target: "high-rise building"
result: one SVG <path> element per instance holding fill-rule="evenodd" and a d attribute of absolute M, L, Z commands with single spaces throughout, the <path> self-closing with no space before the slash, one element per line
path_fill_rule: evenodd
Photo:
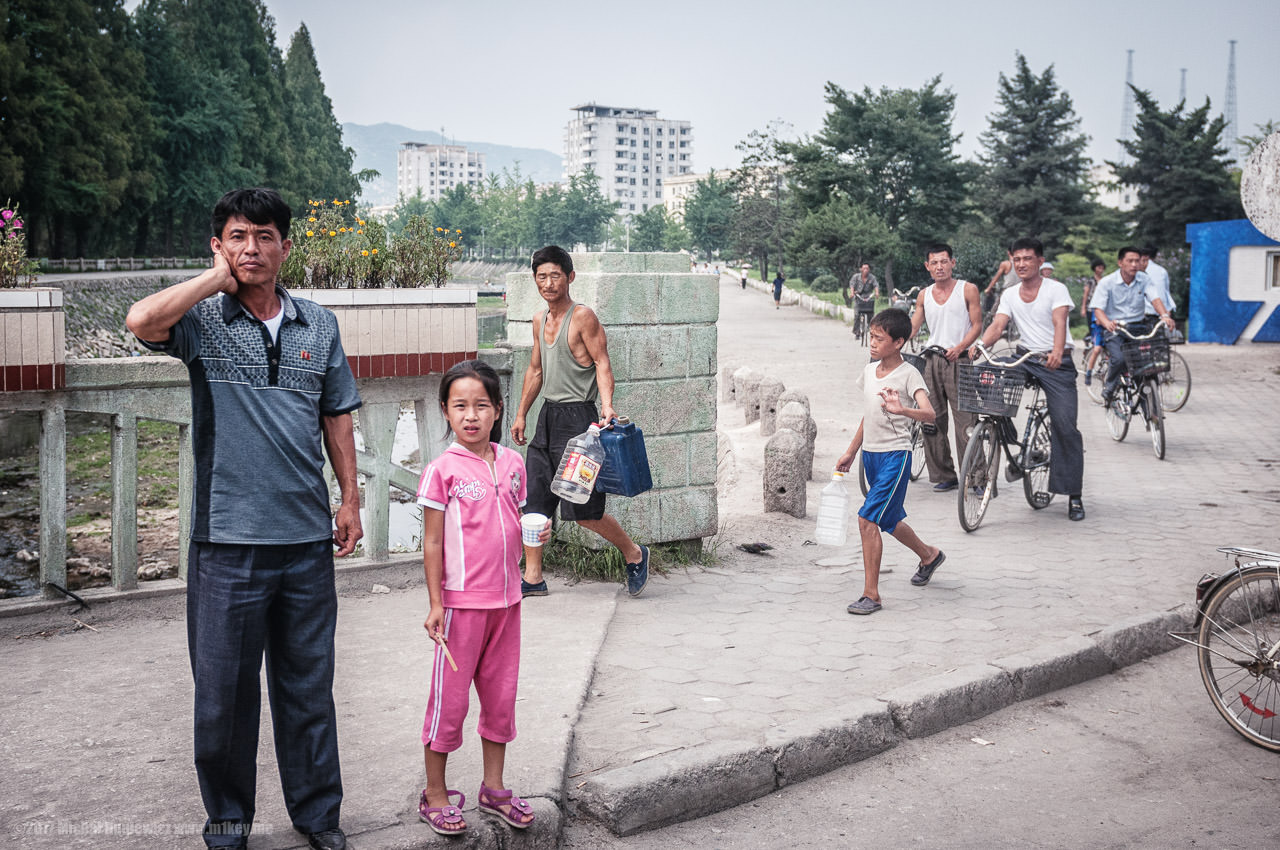
<path fill-rule="evenodd" d="M 564 169 L 566 179 L 590 169 L 598 175 L 603 194 L 620 205 L 620 211 L 625 215 L 638 214 L 664 202 L 663 183 L 670 177 L 693 173 L 693 136 L 690 121 L 657 118 L 657 110 L 603 106 L 592 103 L 574 107 L 575 116 L 566 126 Z"/>
<path fill-rule="evenodd" d="M 397 190 L 399 197 L 412 198 L 420 189 L 424 200 L 438 200 L 446 193 L 458 185 L 466 185 L 476 189 L 482 185 L 485 175 L 485 155 L 460 145 L 436 145 L 405 141 L 398 152 L 397 173 Z"/>

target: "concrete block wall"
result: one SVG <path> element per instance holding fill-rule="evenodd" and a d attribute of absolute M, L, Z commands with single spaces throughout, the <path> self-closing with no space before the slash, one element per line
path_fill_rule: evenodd
<path fill-rule="evenodd" d="M 655 489 L 634 498 L 610 496 L 607 509 L 640 542 L 669 542 L 713 536 L 718 524 L 716 493 L 716 403 L 718 280 L 689 272 L 688 258 L 681 254 L 643 253 L 587 253 L 572 255 L 576 274 L 569 296 L 596 312 L 605 328 L 615 381 L 614 409 L 643 429 Z M 529 269 L 507 276 L 508 340 L 514 351 L 508 424 L 518 406 L 520 390 L 533 343 L 532 315 L 545 307 Z M 541 403 L 530 410 L 527 427 L 532 432 Z"/>

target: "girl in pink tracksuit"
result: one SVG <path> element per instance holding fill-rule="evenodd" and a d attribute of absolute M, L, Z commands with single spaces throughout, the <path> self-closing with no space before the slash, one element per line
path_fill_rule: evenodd
<path fill-rule="evenodd" d="M 490 366 L 478 360 L 460 363 L 448 370 L 441 383 L 440 402 L 456 441 L 424 470 L 417 495 L 424 514 L 424 566 L 431 608 L 423 627 L 437 644 L 432 665 L 430 691 L 422 735 L 427 781 L 419 803 L 420 818 L 439 834 L 456 835 L 468 828 L 461 812 L 466 796 L 446 786 L 445 771 L 448 754 L 460 746 L 470 687 L 474 683 L 481 706 L 477 731 L 481 737 L 484 775 L 479 792 L 479 809 L 521 829 L 535 820 L 530 804 L 507 789 L 502 781 L 506 744 L 516 736 L 514 713 L 519 669 L 521 580 L 519 561 L 522 552 L 520 518 L 526 495 L 525 467 L 521 455 L 496 443 L 501 434 L 502 400 L 498 376 Z M 456 673 L 448 661 L 449 654 L 458 667 Z"/>

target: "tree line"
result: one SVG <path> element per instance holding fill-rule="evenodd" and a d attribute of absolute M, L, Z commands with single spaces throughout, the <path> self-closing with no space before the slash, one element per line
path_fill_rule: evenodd
<path fill-rule="evenodd" d="M 260 0 L 145 0 L 129 15 L 121 0 L 0 0 L 6 36 L 0 47 L 0 194 L 19 204 L 28 226 L 28 250 L 33 256 L 202 255 L 208 251 L 208 220 L 213 203 L 228 189 L 245 185 L 273 185 L 299 213 L 309 198 L 352 198 L 359 190 L 352 150 L 343 146 L 340 127 L 326 95 L 309 34 L 304 24 L 293 36 L 285 55 L 276 46 L 275 22 Z"/>

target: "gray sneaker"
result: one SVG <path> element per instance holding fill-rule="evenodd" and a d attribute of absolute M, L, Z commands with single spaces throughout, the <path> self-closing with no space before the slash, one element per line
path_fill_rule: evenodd
<path fill-rule="evenodd" d="M 649 576 L 649 548 L 641 544 L 642 560 L 636 564 L 625 564 L 627 593 L 633 598 L 640 596 L 647 584 Z"/>
<path fill-rule="evenodd" d="M 928 584 L 933 574 L 936 570 L 946 559 L 945 553 L 939 550 L 938 555 L 928 564 L 921 563 L 917 571 L 910 581 L 913 586 L 924 586 Z"/>
<path fill-rule="evenodd" d="M 849 614 L 864 615 L 868 615 L 881 610 L 882 606 L 880 602 L 873 600 L 866 596 L 862 596 L 856 601 L 847 606 L 847 610 Z"/>

